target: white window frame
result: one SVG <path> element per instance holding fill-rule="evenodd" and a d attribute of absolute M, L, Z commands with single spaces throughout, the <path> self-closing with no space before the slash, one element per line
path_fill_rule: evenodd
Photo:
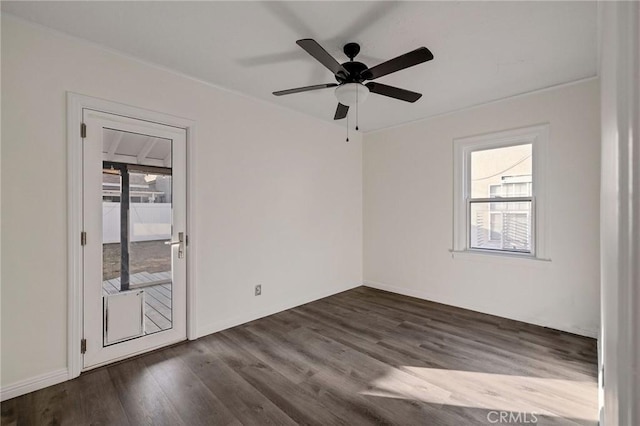
<path fill-rule="evenodd" d="M 549 124 L 542 124 L 533 126 L 474 136 L 454 139 L 453 144 L 454 174 L 453 178 L 454 186 L 453 251 L 454 257 L 458 255 L 475 254 L 543 260 L 547 260 L 547 223 L 546 213 L 547 209 L 546 176 L 547 149 L 549 137 Z M 507 251 L 471 248 L 469 242 L 470 223 L 469 212 L 471 152 L 477 151 L 507 147 L 531 143 L 532 147 L 532 175 L 531 220 L 532 232 L 531 253 L 522 253 Z"/>

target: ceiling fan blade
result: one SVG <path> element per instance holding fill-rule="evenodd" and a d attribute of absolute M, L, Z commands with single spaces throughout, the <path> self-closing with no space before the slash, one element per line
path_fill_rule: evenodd
<path fill-rule="evenodd" d="M 433 59 L 433 54 L 425 47 L 421 47 L 417 49 L 375 66 L 363 72 L 362 75 L 365 79 L 370 80 L 376 79 L 382 76 L 404 69 L 408 68 L 413 66 Z"/>
<path fill-rule="evenodd" d="M 338 63 L 336 59 L 331 56 L 319 43 L 312 39 L 303 39 L 296 41 L 296 43 L 327 68 L 336 75 L 341 74 L 346 77 L 349 73 L 342 65 Z"/>
<path fill-rule="evenodd" d="M 349 108 L 349 107 L 340 103 L 338 103 L 338 104 L 334 118 L 334 120 L 344 119 L 347 115 Z"/>
<path fill-rule="evenodd" d="M 366 85 L 372 93 L 374 93 L 412 103 L 416 101 L 421 98 L 422 94 L 395 87 L 373 82 L 366 83 Z"/>
<path fill-rule="evenodd" d="M 286 95 L 291 94 L 309 91 L 321 89 L 335 87 L 339 85 L 335 83 L 329 83 L 327 84 L 323 84 L 296 88 L 284 90 L 273 92 L 273 95 L 278 96 Z"/>

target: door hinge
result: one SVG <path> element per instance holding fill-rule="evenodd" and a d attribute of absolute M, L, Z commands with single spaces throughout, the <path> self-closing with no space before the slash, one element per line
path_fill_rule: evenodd
<path fill-rule="evenodd" d="M 87 345 L 86 339 L 82 338 L 84 339 L 81 339 L 81 354 L 82 354 L 86 353 L 86 349 Z"/>
<path fill-rule="evenodd" d="M 85 123 L 81 123 L 80 130 L 81 138 L 86 138 L 87 131 L 87 127 Z"/>
<path fill-rule="evenodd" d="M 82 231 L 81 234 L 81 245 L 84 246 L 86 245 L 87 241 L 87 233 L 84 231 Z"/>

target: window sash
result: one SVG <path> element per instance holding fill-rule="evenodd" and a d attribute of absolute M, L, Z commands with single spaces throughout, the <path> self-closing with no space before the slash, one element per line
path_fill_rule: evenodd
<path fill-rule="evenodd" d="M 501 197 L 479 198 L 467 198 L 467 203 L 489 203 L 498 202 L 502 203 L 513 202 L 532 202 L 534 198 L 533 196 L 527 196 L 523 197 Z"/>
<path fill-rule="evenodd" d="M 525 256 L 536 256 L 536 209 L 534 196 L 529 196 L 525 197 L 504 197 L 482 198 L 466 198 L 466 244 L 467 250 L 475 251 L 496 252 L 500 252 L 524 255 Z M 471 208 L 472 204 L 481 203 L 491 204 L 494 203 L 521 203 L 524 202 L 531 202 L 530 213 L 530 251 L 516 250 L 486 248 L 472 247 L 472 235 L 471 237 L 472 225 Z"/>

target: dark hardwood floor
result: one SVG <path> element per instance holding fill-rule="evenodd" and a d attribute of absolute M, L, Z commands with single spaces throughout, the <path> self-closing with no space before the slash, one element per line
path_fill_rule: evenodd
<path fill-rule="evenodd" d="M 597 425 L 596 340 L 426 301 L 361 287 L 212 335 L 82 374 L 79 378 L 1 403 L 2 424 L 35 425 L 142 425 L 313 424 L 321 425 L 394 424 L 403 425 L 562 424 Z"/>

